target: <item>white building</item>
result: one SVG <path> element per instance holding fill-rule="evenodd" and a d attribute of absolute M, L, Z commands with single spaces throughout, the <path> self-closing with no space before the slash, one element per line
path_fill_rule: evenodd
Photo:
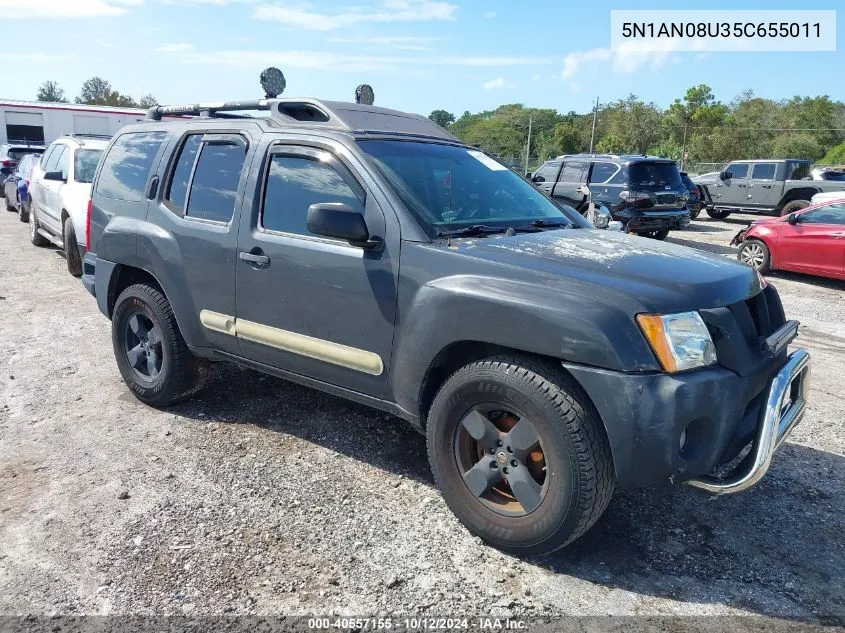
<path fill-rule="evenodd" d="M 48 144 L 60 136 L 68 134 L 84 134 L 113 136 L 122 126 L 145 119 L 146 111 L 142 109 L 57 103 L 4 100 L 0 99 L 0 143 L 26 141 L 33 144 Z"/>

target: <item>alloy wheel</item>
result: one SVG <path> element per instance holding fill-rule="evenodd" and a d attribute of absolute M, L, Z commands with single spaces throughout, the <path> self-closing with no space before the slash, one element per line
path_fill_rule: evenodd
<path fill-rule="evenodd" d="M 763 249 L 759 244 L 751 243 L 746 246 L 742 251 L 740 255 L 741 261 L 744 263 L 754 267 L 755 269 L 759 269 L 764 264 L 765 256 Z"/>
<path fill-rule="evenodd" d="M 502 410 L 500 405 L 479 405 L 470 410 L 463 418 L 457 428 L 455 442 L 455 456 L 460 473 L 467 488 L 486 507 L 499 514 L 514 517 L 525 516 L 536 510 L 544 500 L 548 487 L 545 456 L 541 438 L 534 424 L 514 412 Z"/>
<path fill-rule="evenodd" d="M 139 378 L 146 382 L 155 382 L 161 373 L 163 358 L 161 331 L 149 316 L 141 312 L 135 312 L 127 319 L 124 340 L 124 349 L 130 365 Z"/>

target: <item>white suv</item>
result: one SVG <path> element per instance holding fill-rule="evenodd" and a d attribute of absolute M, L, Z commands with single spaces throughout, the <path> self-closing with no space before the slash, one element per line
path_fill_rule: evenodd
<path fill-rule="evenodd" d="M 31 242 L 37 246 L 46 246 L 49 242 L 64 249 L 69 272 L 76 277 L 81 276 L 88 202 L 91 194 L 91 184 L 99 161 L 108 143 L 106 139 L 72 136 L 65 136 L 56 140 L 45 150 L 41 159 L 33 168 L 29 190 L 31 201 L 29 220 Z"/>

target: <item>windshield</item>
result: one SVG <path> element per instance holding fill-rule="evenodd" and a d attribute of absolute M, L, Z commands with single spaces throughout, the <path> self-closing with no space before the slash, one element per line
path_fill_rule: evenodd
<path fill-rule="evenodd" d="M 682 187 L 680 173 L 675 163 L 653 162 L 636 162 L 630 164 L 628 168 L 628 179 L 631 187 L 637 189 L 646 190 L 669 187 Z"/>
<path fill-rule="evenodd" d="M 76 150 L 74 166 L 74 178 L 76 182 L 87 183 L 92 183 L 97 165 L 102 154 L 102 150 L 86 149 Z"/>
<path fill-rule="evenodd" d="M 13 148 L 8 149 L 8 157 L 13 160 L 20 160 L 24 156 L 28 154 L 38 153 L 40 154 L 43 150 L 35 148 Z"/>
<path fill-rule="evenodd" d="M 452 145 L 410 141 L 382 140 L 360 140 L 359 145 L 394 189 L 396 193 L 430 235 L 477 225 L 504 229 L 532 223 L 540 220 L 582 227 L 591 226 L 576 212 L 563 210 L 543 195 L 531 184 L 505 166 L 479 151 Z"/>

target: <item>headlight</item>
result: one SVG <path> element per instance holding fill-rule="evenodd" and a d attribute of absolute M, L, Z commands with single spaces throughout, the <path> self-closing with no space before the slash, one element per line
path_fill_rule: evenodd
<path fill-rule="evenodd" d="M 637 316 L 637 321 L 664 369 L 671 373 L 711 365 L 717 362 L 716 351 L 708 330 L 698 312 L 687 312 L 669 315 L 649 315 L 641 314 Z"/>

